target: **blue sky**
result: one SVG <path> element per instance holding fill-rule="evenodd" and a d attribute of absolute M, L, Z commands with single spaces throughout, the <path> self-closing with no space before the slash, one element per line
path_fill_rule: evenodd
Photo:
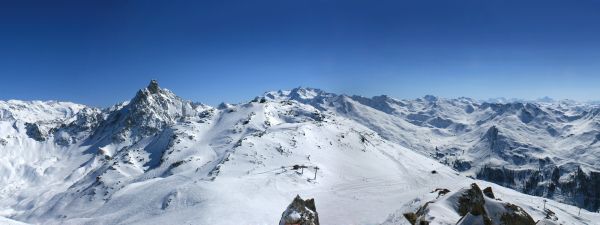
<path fill-rule="evenodd" d="M 600 1 L 433 1 L 429 0 L 411 1 L 300 1 L 296 0 L 254 1 L 30 1 L 0 1 L 0 99 L 51 99 L 71 101 L 98 106 L 107 106 L 130 98 L 151 79 L 158 79 L 160 84 L 187 99 L 213 104 L 245 101 L 268 90 L 289 89 L 299 86 L 317 87 L 333 92 L 370 96 L 384 94 L 400 98 L 412 98 L 430 94 L 446 97 L 466 96 L 481 99 L 501 96 L 531 99 L 545 96 L 583 100 L 600 100 Z"/>

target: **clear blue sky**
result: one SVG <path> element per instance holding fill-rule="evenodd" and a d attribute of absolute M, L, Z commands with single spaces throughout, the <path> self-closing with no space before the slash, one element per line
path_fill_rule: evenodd
<path fill-rule="evenodd" d="M 412 1 L 292 0 L 256 1 L 202 0 L 186 1 L 45 1 L 0 1 L 0 99 L 20 99 L 65 100 L 99 106 L 107 106 L 130 98 L 152 78 L 184 98 L 211 104 L 245 101 L 268 90 L 288 89 L 299 86 L 317 87 L 333 92 L 370 96 L 384 94 L 400 98 L 411 98 L 431 94 L 447 97 L 467 96 L 482 99 L 497 97 L 537 98 L 544 96 L 582 100 L 600 99 L 600 1 L 579 0 L 575 1 L 441 1 L 419 0 Z"/>

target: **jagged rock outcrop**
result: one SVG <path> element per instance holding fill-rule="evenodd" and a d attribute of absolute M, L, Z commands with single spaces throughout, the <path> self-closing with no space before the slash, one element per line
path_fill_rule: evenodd
<path fill-rule="evenodd" d="M 483 194 L 489 198 L 495 199 L 495 196 L 491 187 L 488 187 L 483 190 Z"/>
<path fill-rule="evenodd" d="M 26 134 L 31 138 L 37 141 L 44 141 L 46 140 L 48 135 L 46 131 L 43 131 L 37 123 L 25 123 Z"/>
<path fill-rule="evenodd" d="M 475 215 L 479 215 L 484 214 L 484 207 L 485 201 L 481 189 L 475 183 L 471 184 L 471 188 L 466 190 L 458 199 L 458 213 L 462 216 L 466 215 L 467 213 L 471 213 Z"/>
<path fill-rule="evenodd" d="M 101 110 L 94 108 L 84 108 L 77 113 L 71 123 L 63 124 L 59 127 L 53 130 L 54 138 L 54 142 L 59 145 L 67 146 L 88 137 L 88 135 L 96 129 L 100 123 L 104 120 L 103 115 Z"/>
<path fill-rule="evenodd" d="M 319 225 L 318 214 L 316 210 L 314 199 L 309 199 L 303 200 L 299 195 L 294 198 L 292 202 L 282 214 L 281 221 L 280 219 L 279 225 Z"/>
<path fill-rule="evenodd" d="M 529 214 L 520 207 L 516 205 L 491 198 L 488 196 L 495 196 L 489 187 L 482 191 L 477 184 L 473 183 L 469 188 L 460 190 L 456 192 L 444 195 L 436 200 L 428 202 L 419 208 L 416 213 L 405 213 L 404 216 L 412 225 L 420 225 L 433 223 L 438 224 L 477 225 L 535 225 L 535 222 Z M 447 215 L 447 209 L 453 210 L 456 215 Z M 458 221 L 453 221 L 452 218 L 459 218 Z M 446 215 L 442 217 L 437 215 Z"/>
<path fill-rule="evenodd" d="M 126 105 L 109 114 L 108 118 L 101 124 L 93 136 L 99 139 L 106 138 L 102 135 L 110 134 L 112 141 L 119 142 L 123 142 L 130 139 L 134 142 L 144 137 L 156 135 L 169 125 L 185 117 L 195 115 L 194 105 L 190 102 L 182 99 L 169 90 L 160 88 L 156 80 L 152 80 L 146 88 L 139 90 L 133 99 Z"/>

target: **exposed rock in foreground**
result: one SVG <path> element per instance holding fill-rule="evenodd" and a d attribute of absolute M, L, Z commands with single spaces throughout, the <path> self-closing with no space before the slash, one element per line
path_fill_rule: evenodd
<path fill-rule="evenodd" d="M 303 200 L 300 196 L 296 196 L 292 202 L 283 213 L 280 221 L 278 225 L 319 225 L 318 213 L 317 213 L 314 201 L 314 199 Z"/>
<path fill-rule="evenodd" d="M 420 207 L 416 213 L 407 213 L 403 215 L 412 225 L 433 224 L 446 224 L 469 225 L 534 225 L 536 224 L 532 217 L 520 207 L 516 205 L 488 197 L 493 195 L 491 188 L 486 188 L 484 193 L 477 184 L 473 183 L 469 189 L 462 189 L 454 193 L 447 194 L 434 201 L 431 201 Z"/>

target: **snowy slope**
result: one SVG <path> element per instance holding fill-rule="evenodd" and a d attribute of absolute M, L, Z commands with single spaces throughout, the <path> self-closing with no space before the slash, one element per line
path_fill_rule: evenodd
<path fill-rule="evenodd" d="M 45 176 L 50 173 L 54 175 L 65 176 L 79 166 L 78 161 L 71 159 L 82 157 L 78 153 L 70 151 L 73 147 L 61 142 L 63 132 L 56 132 L 56 139 L 50 140 L 47 134 L 51 131 L 67 124 L 72 124 L 74 128 L 78 123 L 77 117 L 95 109 L 72 103 L 51 101 L 47 102 L 35 101 L 28 102 L 11 100 L 6 102 L 0 102 L 0 111 L 2 115 L 0 122 L 0 151 L 2 155 L 0 159 L 0 199 L 4 199 L 0 203 L 3 207 L 16 204 L 32 204 L 20 198 L 25 195 L 34 195 L 39 198 L 46 196 L 51 196 L 62 189 L 56 187 L 66 185 L 62 182 L 57 182 L 56 177 Z M 35 189 L 41 185 L 45 186 L 44 190 Z M 84 132 L 77 132 L 81 135 L 85 136 Z M 9 212 L 13 210 L 8 208 Z"/>
<path fill-rule="evenodd" d="M 28 225 L 25 223 L 13 220 L 0 216 L 0 224 L 7 225 Z"/>
<path fill-rule="evenodd" d="M 45 121 L 46 122 L 58 120 L 70 117 L 86 107 L 83 105 L 67 102 L 49 101 L 30 101 L 10 100 L 8 101 L 0 101 L 0 120 L 17 120 L 27 122 Z"/>
<path fill-rule="evenodd" d="M 339 115 L 363 124 L 380 135 L 385 139 L 420 152 L 452 167 L 464 174 L 487 180 L 531 194 L 552 198 L 594 210 L 600 209 L 600 190 L 596 188 L 600 183 L 600 119 L 598 106 L 570 101 L 487 103 L 467 98 L 445 99 L 429 96 L 413 100 L 398 100 L 385 96 L 367 97 L 337 95 L 310 88 L 298 88 L 288 92 L 270 92 L 265 95 L 272 99 L 293 99 Z"/>
<path fill-rule="evenodd" d="M 75 111 L 71 105 L 64 103 L 35 112 L 49 111 L 42 122 L 23 115 L 4 117 L 0 122 L 2 136 L 11 136 L 6 145 L 0 145 L 3 160 L 0 169 L 0 215 L 33 224 L 272 224 L 278 222 L 283 211 L 296 195 L 315 198 L 321 224 L 379 224 L 431 196 L 430 192 L 438 187 L 456 190 L 475 182 L 436 160 L 402 146 L 407 143 L 393 133 L 397 132 L 412 138 L 423 138 L 392 124 L 405 122 L 378 114 L 384 112 L 362 104 L 354 104 L 350 97 L 331 94 L 315 89 L 297 89 L 290 91 L 270 92 L 247 103 L 237 104 L 223 104 L 216 108 L 183 100 L 170 91 L 159 87 L 155 81 L 146 88 L 142 89 L 129 101 L 104 110 L 81 106 Z M 539 204 L 543 198 L 529 196 L 484 181 L 476 181 L 494 187 L 504 200 L 525 207 L 536 221 L 544 217 Z M 600 217 L 583 209 L 578 217 L 575 207 L 549 201 L 560 220 L 568 224 L 588 224 Z M 307 168 L 295 170 L 294 165 Z M 369 121 L 368 115 L 378 118 Z"/>

